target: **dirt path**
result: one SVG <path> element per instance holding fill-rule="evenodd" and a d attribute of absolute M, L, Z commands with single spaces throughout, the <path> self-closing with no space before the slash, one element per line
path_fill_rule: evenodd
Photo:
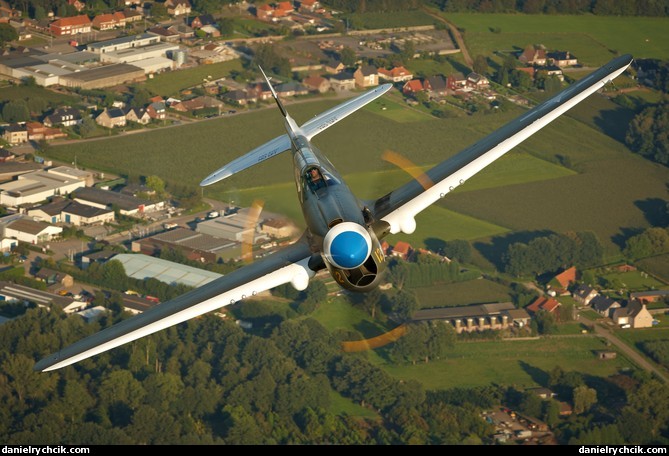
<path fill-rule="evenodd" d="M 448 26 L 455 41 L 462 54 L 466 64 L 471 68 L 473 68 L 473 60 L 466 47 L 462 35 L 454 24 L 448 20 L 426 8 L 423 10 L 432 17 L 447 25 Z"/>

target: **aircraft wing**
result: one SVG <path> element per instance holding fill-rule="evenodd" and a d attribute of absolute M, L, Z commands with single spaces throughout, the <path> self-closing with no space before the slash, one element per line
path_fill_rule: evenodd
<path fill-rule="evenodd" d="M 376 200 L 369 205 L 376 219 L 387 223 L 382 234 L 411 233 L 416 229 L 415 216 L 429 206 L 434 203 L 549 123 L 623 73 L 633 60 L 631 55 L 624 55 L 613 60 L 591 74 L 487 136 L 473 145 L 425 172 L 430 181 L 425 189 L 424 183 L 414 180 Z"/>
<path fill-rule="evenodd" d="M 387 92 L 393 86 L 390 84 L 384 84 L 368 91 L 352 99 L 346 101 L 316 116 L 300 127 L 301 131 L 309 140 L 319 133 L 323 131 Z M 291 143 L 288 135 L 284 134 L 275 138 L 227 164 L 208 176 L 201 182 L 199 186 L 207 186 L 231 176 L 236 173 L 270 158 L 291 148 Z"/>
<path fill-rule="evenodd" d="M 315 273 L 307 265 L 312 253 L 306 240 L 303 236 L 299 241 L 271 255 L 206 284 L 174 299 L 158 305 L 141 314 L 132 317 L 81 340 L 46 357 L 34 365 L 35 371 L 48 371 L 61 368 L 153 333 L 241 300 L 285 283 L 291 283 L 298 289 L 305 289 Z"/>

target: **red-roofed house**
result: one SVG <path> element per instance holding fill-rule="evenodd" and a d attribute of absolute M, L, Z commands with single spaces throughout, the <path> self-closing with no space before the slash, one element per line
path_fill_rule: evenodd
<path fill-rule="evenodd" d="M 85 7 L 85 4 L 79 0 L 68 0 L 68 5 L 74 6 L 77 12 L 81 12 Z"/>
<path fill-rule="evenodd" d="M 413 74 L 403 67 L 399 66 L 400 67 L 395 67 L 390 70 L 384 68 L 378 69 L 379 78 L 393 82 L 400 82 L 409 81 L 413 78 Z"/>
<path fill-rule="evenodd" d="M 87 15 L 82 15 L 78 16 L 61 18 L 55 21 L 50 24 L 50 31 L 56 36 L 73 35 L 81 33 L 87 33 L 91 31 L 92 22 Z"/>
<path fill-rule="evenodd" d="M 555 276 L 555 280 L 560 284 L 563 289 L 567 289 L 571 283 L 576 281 L 576 267 L 572 267 L 568 269 Z"/>
<path fill-rule="evenodd" d="M 418 79 L 414 79 L 405 83 L 403 87 L 403 94 L 408 95 L 420 92 L 424 90 L 424 87 L 422 81 Z"/>
<path fill-rule="evenodd" d="M 390 247 L 386 240 L 382 241 L 380 246 L 382 251 L 384 254 L 384 255 L 388 254 Z"/>
<path fill-rule="evenodd" d="M 323 93 L 327 92 L 330 88 L 330 82 L 326 79 L 320 76 L 316 75 L 317 76 L 312 76 L 305 78 L 302 82 L 305 86 L 312 90 L 318 91 L 319 93 Z"/>
<path fill-rule="evenodd" d="M 294 8 L 292 2 L 288 1 L 282 1 L 284 2 L 279 2 L 275 10 L 274 11 L 274 17 L 285 17 L 290 15 L 294 10 Z"/>
<path fill-rule="evenodd" d="M 528 65 L 545 66 L 547 61 L 546 53 L 544 49 L 536 49 L 531 45 L 526 47 L 523 53 L 519 56 L 519 60 L 523 63 Z"/>
<path fill-rule="evenodd" d="M 115 13 L 113 14 L 103 14 L 95 16 L 92 21 L 92 26 L 99 30 L 108 30 L 124 26 L 124 21 L 120 22 L 118 14 L 124 19 L 123 13 Z"/>
<path fill-rule="evenodd" d="M 392 248 L 391 255 L 402 258 L 402 259 L 407 260 L 411 253 L 412 253 L 412 249 L 411 245 L 406 242 L 402 241 L 398 241 Z"/>
<path fill-rule="evenodd" d="M 274 8 L 268 4 L 263 4 L 265 5 L 258 6 L 256 9 L 256 16 L 257 16 L 259 20 L 267 21 L 271 21 L 274 16 Z"/>
<path fill-rule="evenodd" d="M 561 304 L 554 299 L 549 297 L 539 297 L 532 303 L 525 308 L 529 312 L 535 315 L 538 311 L 543 310 L 550 313 L 555 313 L 555 312 Z"/>

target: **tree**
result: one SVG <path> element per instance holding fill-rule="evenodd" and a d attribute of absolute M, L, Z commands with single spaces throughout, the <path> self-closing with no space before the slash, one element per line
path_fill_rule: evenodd
<path fill-rule="evenodd" d="M 467 263 L 471 260 L 472 252 L 471 246 L 469 242 L 464 240 L 455 240 L 451 241 L 447 241 L 444 246 L 443 250 L 445 255 L 451 259 L 455 259 L 460 263 Z"/>
<path fill-rule="evenodd" d="M 669 165 L 669 137 L 666 133 L 669 129 L 669 101 L 665 100 L 656 105 L 652 105 L 644 109 L 641 113 L 637 114 L 629 125 L 625 139 L 626 144 L 635 152 L 664 165 Z"/>
<path fill-rule="evenodd" d="M 148 188 L 156 192 L 157 195 L 160 196 L 164 194 L 165 190 L 165 182 L 159 177 L 155 175 L 150 176 L 146 177 L 145 184 Z"/>
<path fill-rule="evenodd" d="M 419 308 L 416 296 L 411 293 L 406 291 L 399 291 L 392 299 L 392 311 L 396 318 L 401 322 L 410 321 L 414 312 Z"/>
<path fill-rule="evenodd" d="M 488 65 L 487 58 L 484 56 L 479 54 L 475 58 L 473 64 L 473 71 L 481 75 L 485 75 L 488 71 L 489 66 Z"/>
<path fill-rule="evenodd" d="M 164 3 L 157 2 L 153 2 L 151 5 L 150 13 L 152 17 L 157 18 L 159 18 L 167 16 L 167 9 Z"/>
<path fill-rule="evenodd" d="M 18 34 L 15 28 L 8 23 L 0 23 L 0 47 L 4 47 L 5 44 L 9 42 L 14 41 L 18 39 Z"/>
<path fill-rule="evenodd" d="M 584 385 L 574 388 L 573 393 L 574 412 L 577 414 L 580 414 L 588 411 L 597 401 L 597 393 L 595 389 L 590 388 Z"/>
<path fill-rule="evenodd" d="M 79 133 L 82 137 L 87 138 L 94 134 L 97 130 L 97 125 L 95 121 L 91 117 L 87 116 L 83 116 L 81 123 L 77 127 Z"/>
<path fill-rule="evenodd" d="M 2 109 L 2 116 L 5 122 L 24 122 L 30 120 L 30 114 L 27 103 L 23 100 L 12 100 L 5 104 Z"/>
<path fill-rule="evenodd" d="M 347 46 L 342 48 L 340 55 L 340 59 L 343 64 L 348 67 L 354 66 L 357 60 L 357 56 L 354 50 Z"/>

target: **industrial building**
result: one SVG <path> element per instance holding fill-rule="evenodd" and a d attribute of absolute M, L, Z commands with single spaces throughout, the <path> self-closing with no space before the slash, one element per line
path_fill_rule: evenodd
<path fill-rule="evenodd" d="M 217 273 L 149 256 L 141 254 L 117 254 L 110 260 L 117 260 L 123 264 L 127 276 L 141 280 L 145 280 L 150 278 L 154 278 L 168 284 L 181 284 L 194 287 L 199 287 L 223 276 Z"/>
<path fill-rule="evenodd" d="M 165 57 L 175 51 L 181 50 L 179 44 L 165 43 L 158 43 L 140 47 L 135 47 L 105 52 L 100 55 L 100 61 L 103 63 L 131 63 L 153 58 L 158 57 Z"/>
<path fill-rule="evenodd" d="M 0 299 L 9 302 L 21 302 L 26 304 L 33 303 L 41 307 L 47 307 L 54 306 L 60 309 L 66 313 L 74 313 L 82 310 L 87 306 L 86 302 L 77 301 L 69 297 L 62 296 L 48 292 L 39 290 L 25 286 L 15 284 L 8 282 L 0 282 Z"/>
<path fill-rule="evenodd" d="M 66 195 L 77 189 L 85 186 L 85 181 L 75 178 L 68 177 L 46 171 L 39 170 L 34 172 L 18 175 L 17 180 L 0 184 L 0 204 L 10 207 L 16 207 L 27 204 L 35 204 L 46 200 L 55 195 Z"/>
<path fill-rule="evenodd" d="M 156 235 L 138 240 L 132 243 L 132 251 L 150 255 L 156 255 L 166 248 L 181 251 L 188 259 L 198 261 L 214 263 L 220 259 L 225 260 L 236 259 L 241 256 L 241 244 L 238 242 L 215 237 L 207 234 L 183 228 L 177 228 Z"/>
<path fill-rule="evenodd" d="M 110 209 L 115 206 L 122 215 L 133 216 L 140 216 L 147 212 L 162 209 L 164 206 L 164 202 L 153 202 L 116 192 L 90 187 L 76 189 L 73 195 L 74 199 L 80 203 L 95 207 L 102 209 Z"/>
<path fill-rule="evenodd" d="M 60 77 L 60 85 L 67 87 L 74 88 L 92 89 L 110 87 L 131 82 L 141 82 L 146 79 L 144 70 L 136 66 L 121 63 L 90 69 Z"/>
<path fill-rule="evenodd" d="M 250 212 L 249 208 L 244 208 L 233 214 L 215 218 L 204 221 L 197 224 L 196 231 L 220 238 L 238 242 L 247 242 L 255 243 L 257 240 L 258 226 L 260 221 L 258 217 Z"/>
<path fill-rule="evenodd" d="M 20 214 L 16 214 L 11 216 L 0 218 L 0 228 L 1 238 L 13 238 L 17 240 L 31 244 L 37 244 L 49 241 L 62 233 L 62 228 L 33 220 Z"/>
<path fill-rule="evenodd" d="M 150 32 L 142 34 L 128 36 L 87 44 L 87 51 L 94 53 L 99 55 L 124 50 L 126 49 L 139 48 L 150 45 L 160 43 L 161 39 L 159 35 Z"/>

